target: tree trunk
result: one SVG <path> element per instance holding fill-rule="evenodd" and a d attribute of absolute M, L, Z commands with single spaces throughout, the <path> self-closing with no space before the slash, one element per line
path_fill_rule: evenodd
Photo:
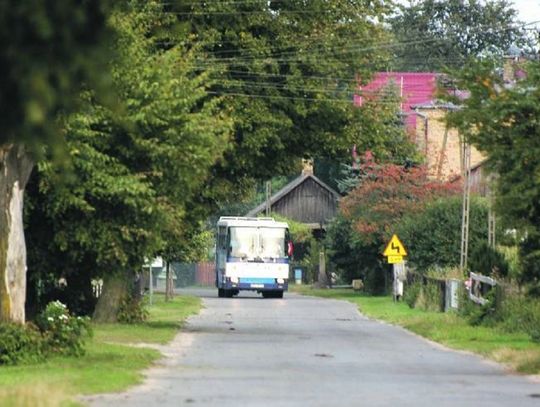
<path fill-rule="evenodd" d="M 165 300 L 168 301 L 172 300 L 174 296 L 174 283 L 172 273 L 172 271 L 170 267 L 170 262 L 166 260 L 166 295 Z"/>
<path fill-rule="evenodd" d="M 118 311 L 122 300 L 129 295 L 129 285 L 125 274 L 121 273 L 112 273 L 105 276 L 102 294 L 99 298 L 94 311 L 93 318 L 96 322 L 105 323 L 110 323 L 117 322 Z"/>
<path fill-rule="evenodd" d="M 24 190 L 34 165 L 33 161 L 23 145 L 16 144 L 5 144 L 0 147 L 0 321 L 7 321 L 25 323 L 26 271 L 26 249 L 23 225 L 23 206 Z"/>

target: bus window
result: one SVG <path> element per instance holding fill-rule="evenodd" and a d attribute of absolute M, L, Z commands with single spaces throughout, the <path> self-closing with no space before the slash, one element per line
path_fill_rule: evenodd
<path fill-rule="evenodd" d="M 217 244 L 219 249 L 222 250 L 226 250 L 226 227 L 219 227 L 218 230 L 218 240 Z"/>
<path fill-rule="evenodd" d="M 230 256 L 244 259 L 252 259 L 259 256 L 257 245 L 258 235 L 258 229 L 251 227 L 230 227 L 229 232 L 230 239 L 229 254 Z"/>
<path fill-rule="evenodd" d="M 261 228 L 260 231 L 261 253 L 261 257 L 266 258 L 285 258 L 285 229 L 277 228 Z"/>

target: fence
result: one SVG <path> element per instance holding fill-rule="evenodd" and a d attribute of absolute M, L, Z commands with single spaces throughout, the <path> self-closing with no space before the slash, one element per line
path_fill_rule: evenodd
<path fill-rule="evenodd" d="M 446 312 L 453 309 L 458 309 L 459 305 L 459 293 L 463 286 L 463 282 L 455 279 L 439 279 L 423 275 L 409 270 L 405 282 L 404 295 L 411 303 L 415 303 L 418 299 L 419 294 L 423 296 L 425 305 L 434 310 L 442 312 Z M 416 286 L 418 290 L 417 293 L 407 293 L 408 290 L 414 290 L 412 286 Z"/>
<path fill-rule="evenodd" d="M 215 286 L 215 262 L 189 263 L 171 262 L 170 267 L 174 284 L 174 288 L 182 288 L 195 285 L 208 286 Z M 164 291 L 166 286 L 166 266 L 162 267 L 152 267 L 152 286 L 155 290 Z"/>
<path fill-rule="evenodd" d="M 215 262 L 204 262 L 202 263 L 198 263 L 196 269 L 196 284 L 204 286 L 215 286 L 216 281 L 215 268 Z"/>
<path fill-rule="evenodd" d="M 489 277 L 485 276 L 475 273 L 471 272 L 470 277 L 469 298 L 474 302 L 481 305 L 485 305 L 488 301 L 484 296 L 496 286 L 497 286 L 497 281 Z"/>
<path fill-rule="evenodd" d="M 495 288 L 503 288 L 495 279 L 476 273 L 470 272 L 470 279 L 466 282 L 454 279 L 438 279 L 422 275 L 413 271 L 408 271 L 406 281 L 406 289 L 411 290 L 413 286 L 420 286 L 426 292 L 430 294 L 428 300 L 435 304 L 438 311 L 446 311 L 459 308 L 460 290 L 467 289 L 469 299 L 475 303 L 483 306 L 489 302 L 486 296 Z M 501 301 L 502 290 L 496 293 L 496 301 Z"/>

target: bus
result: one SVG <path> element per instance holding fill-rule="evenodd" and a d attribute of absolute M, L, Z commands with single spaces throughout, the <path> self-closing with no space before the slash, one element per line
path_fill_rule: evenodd
<path fill-rule="evenodd" d="M 287 223 L 276 221 L 272 218 L 266 217 L 261 218 L 239 217 L 221 217 L 217 223 L 216 254 L 216 284 L 218 291 L 218 297 L 231 297 L 243 290 L 255 291 L 262 294 L 263 298 L 283 298 L 283 292 L 288 289 L 289 263 L 293 247 L 290 238 Z"/>

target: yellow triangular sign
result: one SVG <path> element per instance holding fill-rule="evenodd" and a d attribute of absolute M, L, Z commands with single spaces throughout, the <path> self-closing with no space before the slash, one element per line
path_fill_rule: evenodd
<path fill-rule="evenodd" d="M 383 253 L 384 256 L 406 256 L 407 254 L 405 248 L 401 242 L 396 234 L 394 234 L 389 242 L 386 247 Z"/>

